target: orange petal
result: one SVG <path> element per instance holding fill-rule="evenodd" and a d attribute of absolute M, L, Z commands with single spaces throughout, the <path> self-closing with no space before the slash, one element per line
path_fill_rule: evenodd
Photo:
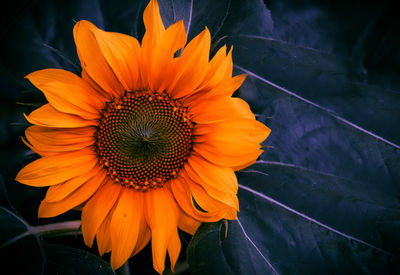
<path fill-rule="evenodd" d="M 111 251 L 111 240 L 110 227 L 111 219 L 116 207 L 115 203 L 113 207 L 110 211 L 110 212 L 105 219 L 99 228 L 97 232 L 96 237 L 98 249 L 100 256 Z"/>
<path fill-rule="evenodd" d="M 35 86 L 42 91 L 52 107 L 61 112 L 71 114 L 77 115 L 85 119 L 96 119 L 100 116 L 100 112 L 105 104 L 105 99 L 94 90 L 83 80 L 71 72 L 59 69 L 44 69 L 32 73 L 26 76 L 31 82 Z"/>
<path fill-rule="evenodd" d="M 95 83 L 110 95 L 110 97 L 119 97 L 124 93 L 124 89 L 104 57 L 92 31 L 98 28 L 88 21 L 83 20 L 76 23 L 73 32 L 78 54 L 82 68 L 90 77 Z"/>
<path fill-rule="evenodd" d="M 199 221 L 210 222 L 215 222 L 221 220 L 225 215 L 226 211 L 228 207 L 220 202 L 219 204 L 220 208 L 214 211 L 210 211 L 206 212 L 200 211 L 195 205 L 193 201 L 192 193 L 187 182 L 191 181 L 188 176 L 183 176 L 183 175 L 171 181 L 171 189 L 175 199 L 182 210 L 189 216 Z"/>
<path fill-rule="evenodd" d="M 40 203 L 38 214 L 39 217 L 53 217 L 61 214 L 79 205 L 89 199 L 96 191 L 103 181 L 106 176 L 106 172 L 104 170 L 100 170 L 100 172 L 68 196 L 64 199 L 60 201 L 56 202 L 47 202 L 44 200 Z"/>
<path fill-rule="evenodd" d="M 130 256 L 137 242 L 141 228 L 145 226 L 143 194 L 142 192 L 138 192 L 130 188 L 123 188 L 122 192 L 111 220 L 110 229 L 112 251 L 111 254 L 111 265 L 114 270 L 118 268 L 125 263 Z"/>
<path fill-rule="evenodd" d="M 139 236 L 135 247 L 133 251 L 132 252 L 131 257 L 132 257 L 142 250 L 148 243 L 151 237 L 151 232 L 146 222 L 145 226 L 143 226 L 141 227 L 141 231 L 139 232 Z"/>
<path fill-rule="evenodd" d="M 95 120 L 85 120 L 78 116 L 64 113 L 60 112 L 55 109 L 49 104 L 46 104 L 41 107 L 31 112 L 29 116 L 25 116 L 28 121 L 32 124 L 36 124 L 37 125 L 46 127 L 65 128 L 72 128 L 92 126 L 95 126 L 99 123 Z"/>
<path fill-rule="evenodd" d="M 21 139 L 25 145 L 29 147 L 32 151 L 41 156 L 50 156 L 55 155 L 58 153 L 51 152 L 41 151 L 34 147 L 23 137 L 21 137 Z"/>
<path fill-rule="evenodd" d="M 85 68 L 82 68 L 81 76 L 82 80 L 83 80 L 86 82 L 95 90 L 105 98 L 109 99 L 112 98 L 112 95 L 109 94 L 100 87 L 91 77 L 86 71 Z"/>
<path fill-rule="evenodd" d="M 151 66 L 149 60 L 152 60 L 152 54 L 157 45 L 165 31 L 165 28 L 162 21 L 159 10 L 159 6 L 157 0 L 151 0 L 144 11 L 143 15 L 143 19 L 146 31 L 142 40 L 141 52 L 142 56 L 141 65 L 141 72 L 142 80 L 147 84 L 151 82 L 150 76 Z"/>
<path fill-rule="evenodd" d="M 63 183 L 62 183 L 48 187 L 50 188 L 47 191 L 46 196 L 44 200 L 47 202 L 54 202 L 62 200 L 82 185 L 97 174 L 103 168 L 97 165 L 94 168 L 80 176 L 71 179 Z"/>
<path fill-rule="evenodd" d="M 34 161 L 23 168 L 17 175 L 16 180 L 24 184 L 34 186 L 40 187 L 53 185 L 61 183 L 73 178 L 84 174 L 91 170 L 97 164 L 97 156 L 92 150 L 86 149 L 78 151 L 70 152 L 59 155 L 44 157 Z"/>
<path fill-rule="evenodd" d="M 194 235 L 196 231 L 201 224 L 202 223 L 198 221 L 191 217 L 181 210 L 180 214 L 179 215 L 178 227 L 185 232 L 189 234 Z"/>
<path fill-rule="evenodd" d="M 255 120 L 255 116 L 253 112 L 251 110 L 249 104 L 245 101 L 239 98 L 231 98 L 231 100 L 237 113 L 244 118 Z"/>
<path fill-rule="evenodd" d="M 246 163 L 239 166 L 232 167 L 234 171 L 238 171 L 250 166 L 256 162 L 257 158 L 254 159 Z"/>
<path fill-rule="evenodd" d="M 223 97 L 215 97 L 208 100 L 199 100 L 190 104 L 190 112 L 192 115 L 192 121 L 202 124 L 206 124 L 218 122 L 225 120 L 230 120 L 234 118 L 248 118 L 253 119 L 255 118 L 246 102 L 239 98 Z"/>
<path fill-rule="evenodd" d="M 139 73 L 139 68 L 140 46 L 138 41 L 133 37 L 118 33 L 106 32 L 96 28 L 91 28 L 91 29 L 98 43 L 100 49 L 107 62 L 123 86 L 125 90 L 130 91 L 138 88 Z"/>
<path fill-rule="evenodd" d="M 145 9 L 143 15 L 143 19 L 146 30 L 146 32 L 143 38 L 144 41 L 149 41 L 151 46 L 158 42 L 165 30 L 160 14 L 159 9 L 158 1 L 156 0 L 151 0 Z"/>
<path fill-rule="evenodd" d="M 206 159 L 218 165 L 229 167 L 239 167 L 246 164 L 259 157 L 263 152 L 263 150 L 259 149 L 250 150 L 249 148 L 245 149 L 241 148 L 241 153 L 234 153 L 234 146 L 231 146 L 228 148 L 217 150 L 215 150 L 215 147 L 204 143 L 202 144 L 198 144 L 194 147 L 194 151 L 198 153 Z"/>
<path fill-rule="evenodd" d="M 225 80 L 218 85 L 213 88 L 207 93 L 204 95 L 209 97 L 214 96 L 232 96 L 232 95 L 243 83 L 247 76 L 246 74 L 241 74 L 229 79 Z"/>
<path fill-rule="evenodd" d="M 173 80 L 175 72 L 174 67 L 175 62 L 174 57 L 175 52 L 180 49 L 183 48 L 186 43 L 186 35 L 184 25 L 182 20 L 170 26 L 161 36 L 160 40 L 151 52 L 151 55 L 147 57 L 143 62 L 149 62 L 148 70 L 148 74 L 149 85 L 150 89 L 157 91 L 164 90 L 171 85 L 171 83 Z"/>
<path fill-rule="evenodd" d="M 227 213 L 225 217 L 224 218 L 224 219 L 231 220 L 236 220 L 237 218 L 237 213 L 239 212 L 234 209 L 232 207 Z"/>
<path fill-rule="evenodd" d="M 79 150 L 91 145 L 94 144 L 95 140 L 94 133 L 95 135 L 95 129 L 91 127 L 87 127 L 74 129 L 61 129 L 44 127 L 35 125 L 30 127 L 26 129 L 25 134 L 27 139 L 31 145 L 41 152 L 61 152 Z"/>
<path fill-rule="evenodd" d="M 171 267 L 172 272 L 174 272 L 174 268 L 180 253 L 181 249 L 181 243 L 179 237 L 180 236 L 176 233 L 177 234 L 171 234 L 170 239 L 167 246 Z"/>
<path fill-rule="evenodd" d="M 177 69 L 174 81 L 169 88 L 169 91 L 173 98 L 179 98 L 185 96 L 191 95 L 202 82 L 208 70 L 209 54 L 210 49 L 211 37 L 208 29 L 207 28 L 197 36 L 185 47 L 177 61 Z"/>
<path fill-rule="evenodd" d="M 216 86 L 223 81 L 231 78 L 232 74 L 233 67 L 232 58 L 232 47 L 227 56 L 226 53 L 226 46 L 222 46 L 215 55 L 210 62 L 210 66 L 206 75 L 198 90 L 207 90 Z"/>
<path fill-rule="evenodd" d="M 152 243 L 153 265 L 155 270 L 161 274 L 164 270 L 167 248 L 171 259 L 174 260 L 177 258 L 177 252 L 179 255 L 180 248 L 178 249 L 176 242 L 176 238 L 178 234 L 177 227 L 179 216 L 179 209 L 167 185 L 163 185 L 165 187 L 149 191 L 145 193 L 145 203 L 146 207 L 145 209 L 146 219 L 151 229 L 152 235 Z M 171 267 L 175 265 L 175 261 L 171 261 Z"/>
<path fill-rule="evenodd" d="M 203 134 L 196 136 L 196 142 L 221 141 L 228 142 L 237 142 L 240 149 L 240 145 L 247 146 L 253 146 L 259 149 L 259 144 L 267 138 L 270 132 L 270 129 L 260 122 L 256 120 L 244 118 L 237 118 L 229 120 L 203 125 L 205 124 L 197 124 L 194 132 L 195 136 L 197 130 Z"/>
<path fill-rule="evenodd" d="M 220 218 L 226 218 L 226 213 L 230 211 L 229 210 L 233 209 L 234 210 L 238 210 L 238 202 L 234 203 L 235 207 L 231 207 L 217 200 L 210 196 L 210 195 L 202 186 L 191 180 L 185 175 L 184 177 L 192 195 L 197 204 L 204 210 L 207 212 L 212 213 L 219 213 L 217 212 L 225 214 Z M 237 201 L 237 196 L 234 195 L 236 199 Z"/>
<path fill-rule="evenodd" d="M 196 185 L 200 185 L 206 191 L 209 196 L 218 201 L 238 210 L 239 210 L 239 205 L 236 193 L 237 193 L 237 182 L 236 178 L 231 180 L 226 183 L 218 183 L 221 185 L 216 188 L 217 184 L 213 184 L 212 180 L 208 177 L 204 176 L 201 170 L 200 173 L 203 177 L 202 179 L 195 170 L 189 165 L 185 165 L 184 168 L 190 178 Z M 219 176 L 225 173 L 217 171 L 219 169 L 214 169 L 213 171 L 215 175 Z M 234 175 L 232 168 L 226 168 L 231 170 Z M 223 178 L 220 178 L 220 182 L 224 180 Z M 230 174 L 228 177 L 233 178 Z M 226 186 L 225 190 L 222 189 Z"/>
<path fill-rule="evenodd" d="M 234 119 L 229 121 L 225 121 L 209 124 L 198 124 L 194 130 L 195 138 L 195 143 L 194 150 L 206 159 L 218 165 L 229 167 L 234 167 L 242 165 L 251 161 L 258 157 L 263 151 L 258 149 L 260 148 L 260 143 L 266 139 L 270 132 L 270 129 L 258 121 L 250 119 Z"/>
<path fill-rule="evenodd" d="M 82 231 L 84 240 L 86 245 L 90 247 L 92 246 L 95 235 L 117 200 L 122 189 L 122 185 L 114 183 L 112 179 L 106 178 L 103 185 L 99 188 L 97 192 L 92 196 L 83 208 L 81 220 L 82 220 Z"/>
<path fill-rule="evenodd" d="M 209 162 L 202 157 L 197 154 L 193 153 L 188 157 L 187 164 L 185 164 L 185 171 L 191 170 L 189 176 L 194 173 L 196 174 L 196 178 L 199 177 L 202 182 L 197 182 L 200 184 L 204 183 L 205 185 L 210 186 L 218 190 L 229 193 L 236 194 L 238 189 L 238 184 L 236 176 L 232 169 L 233 168 L 219 166 Z"/>
<path fill-rule="evenodd" d="M 205 102 L 213 101 L 217 98 L 231 97 L 234 92 L 241 86 L 247 75 L 243 74 L 230 78 L 226 78 L 216 86 L 201 90 L 201 88 L 199 88 L 191 95 L 182 99 L 183 104 L 186 106 L 195 106 L 201 104 Z"/>

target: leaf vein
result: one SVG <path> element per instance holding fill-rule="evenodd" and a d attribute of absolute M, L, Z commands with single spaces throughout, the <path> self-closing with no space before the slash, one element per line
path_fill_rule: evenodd
<path fill-rule="evenodd" d="M 374 133 L 359 126 L 358 126 L 346 119 L 341 117 L 333 112 L 333 111 L 326 108 L 301 96 L 284 88 L 248 70 L 247 70 L 240 66 L 234 64 L 234 67 L 259 80 L 266 83 L 271 86 L 281 91 L 298 99 L 319 109 L 327 113 L 334 118 L 356 129 L 377 139 L 381 141 L 398 149 L 400 149 L 400 145 L 398 145 L 382 137 L 381 137 Z"/>
<path fill-rule="evenodd" d="M 193 0 L 191 0 L 191 3 L 189 16 L 187 28 L 186 33 L 186 34 L 188 38 L 189 36 L 190 27 L 192 19 L 193 7 Z"/>
<path fill-rule="evenodd" d="M 359 243 L 376 250 L 386 255 L 396 259 L 400 261 L 400 257 L 397 256 L 378 247 L 364 241 L 360 239 L 347 234 L 340 231 L 322 223 L 286 205 L 275 200 L 274 199 L 263 194 L 246 186 L 239 184 L 239 188 L 241 188 L 251 193 L 256 196 L 258 196 L 286 210 L 307 220 L 310 222 L 322 227 L 345 238 Z"/>
<path fill-rule="evenodd" d="M 211 39 L 212 41 L 220 31 L 224 25 L 229 13 L 231 2 L 231 0 L 229 0 L 227 6 L 225 14 L 222 20 L 220 25 L 218 27 Z"/>
<path fill-rule="evenodd" d="M 2 249 L 15 242 L 27 236 L 31 235 L 32 234 L 28 231 L 26 231 L 12 238 L 1 244 L 0 245 L 0 249 Z"/>
<path fill-rule="evenodd" d="M 270 262 L 266 258 L 255 244 L 250 238 L 247 234 L 238 217 L 237 220 L 237 221 L 245 237 L 251 244 L 253 246 L 263 259 L 273 271 L 276 274 L 280 274 L 277 271 Z"/>
<path fill-rule="evenodd" d="M 355 180 L 346 178 L 336 175 L 329 173 L 319 171 L 300 166 L 293 164 L 281 162 L 271 161 L 262 160 L 258 160 L 254 163 L 257 164 L 273 165 L 278 166 L 285 167 L 302 170 L 308 172 L 313 173 L 324 176 L 342 180 L 354 182 L 360 182 Z M 245 169 L 237 172 L 252 172 L 267 175 L 269 175 L 265 173 L 254 169 Z"/>
<path fill-rule="evenodd" d="M 236 36 L 239 37 L 252 39 L 256 39 L 269 41 L 281 44 L 287 45 L 293 47 L 310 51 L 320 54 L 322 54 L 332 56 L 332 55 L 330 52 L 324 51 L 317 49 L 314 48 L 297 45 L 292 44 L 282 40 L 275 39 L 270 37 L 266 37 L 258 35 L 240 34 Z"/>

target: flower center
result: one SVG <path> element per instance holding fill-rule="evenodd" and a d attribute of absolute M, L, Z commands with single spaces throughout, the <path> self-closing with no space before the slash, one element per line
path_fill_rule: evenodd
<path fill-rule="evenodd" d="M 178 170 L 182 168 L 192 148 L 192 132 L 193 124 L 189 118 L 187 108 L 182 106 L 179 101 L 170 98 L 167 94 L 147 91 L 128 92 L 122 97 L 108 104 L 103 113 L 96 136 L 96 150 L 100 158 L 100 162 L 114 181 L 137 190 L 145 191 L 150 188 L 162 187 L 164 183 L 176 175 Z"/>

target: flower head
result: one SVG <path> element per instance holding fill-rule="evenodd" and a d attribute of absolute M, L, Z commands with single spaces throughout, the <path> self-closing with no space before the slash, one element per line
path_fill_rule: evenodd
<path fill-rule="evenodd" d="M 167 251 L 173 268 L 179 255 L 181 247 L 177 229 L 193 234 L 202 221 L 212 222 L 222 219 L 235 219 L 238 208 L 237 191 L 238 185 L 234 171 L 252 164 L 262 152 L 260 144 L 268 135 L 271 130 L 257 121 L 246 102 L 232 96 L 245 79 L 244 75 L 232 77 L 232 49 L 228 53 L 224 45 L 210 61 L 210 34 L 207 28 L 187 44 L 183 21 L 178 22 L 165 29 L 160 16 L 157 0 L 151 0 L 144 12 L 145 34 L 141 44 L 133 37 L 122 34 L 102 31 L 87 21 L 79 21 L 74 28 L 74 37 L 82 68 L 81 77 L 61 69 L 47 69 L 31 73 L 26 77 L 47 96 L 48 103 L 31 113 L 26 119 L 33 124 L 26 131 L 25 143 L 42 157 L 21 169 L 16 179 L 22 183 L 34 186 L 50 186 L 39 208 L 39 217 L 53 217 L 74 208 L 82 210 L 82 231 L 85 243 L 91 247 L 96 237 L 100 255 L 111 251 L 111 265 L 115 269 L 141 250 L 151 239 L 154 267 L 159 273 L 163 271 Z M 183 49 L 180 55 L 176 57 L 176 51 Z"/>

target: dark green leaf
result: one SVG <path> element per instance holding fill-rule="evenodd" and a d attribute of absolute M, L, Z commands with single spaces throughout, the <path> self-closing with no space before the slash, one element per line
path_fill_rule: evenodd
<path fill-rule="evenodd" d="M 396 233 L 400 228 L 398 221 L 400 213 L 396 199 L 378 191 L 369 193 L 350 181 L 333 175 L 321 173 L 287 164 L 263 161 L 240 173 L 240 187 L 239 195 L 242 202 L 242 206 L 239 219 L 251 238 L 258 243 L 261 251 L 270 255 L 270 259 L 281 273 L 290 274 L 294 272 L 303 272 L 322 273 L 326 270 L 331 270 L 337 273 L 350 271 L 350 273 L 375 273 L 380 270 L 384 273 L 396 273 L 400 267 L 400 261 L 398 245 L 400 239 Z M 265 239 L 265 235 L 271 236 Z"/>
<path fill-rule="evenodd" d="M 395 107 L 400 104 L 400 100 L 398 92 L 371 85 L 362 78 L 353 76 L 349 70 L 348 61 L 333 55 L 311 49 L 297 47 L 277 40 L 244 35 L 234 39 L 236 47 L 236 67 L 239 71 L 247 73 L 255 80 L 262 82 L 268 91 L 263 90 L 254 95 L 257 90 L 252 88 L 248 91 L 242 88 L 243 96 L 253 103 L 259 112 L 263 112 L 267 115 L 274 115 L 264 108 L 270 107 L 263 101 L 256 102 L 250 96 L 260 96 L 264 98 L 274 96 L 269 100 L 274 100 L 285 95 L 300 102 L 318 112 L 329 115 L 341 124 L 347 125 L 387 144 L 391 145 L 395 148 L 400 149 L 400 129 L 395 126 L 400 116 L 399 109 Z"/>
<path fill-rule="evenodd" d="M 255 274 L 278 273 L 271 264 L 267 258 L 259 249 L 248 236 L 238 221 L 230 221 L 226 223 L 223 221 L 215 223 L 203 223 L 197 231 L 192 240 L 188 248 L 188 256 L 190 268 L 192 274 Z"/>
<path fill-rule="evenodd" d="M 193 274 L 219 274 L 223 273 L 228 274 L 232 274 L 231 269 L 222 252 L 222 244 L 223 238 L 221 238 L 223 222 L 216 223 L 203 223 L 198 229 L 188 246 L 187 255 L 189 261 L 190 269 Z M 205 260 L 205 255 L 207 255 L 208 261 Z"/>
<path fill-rule="evenodd" d="M 43 270 L 45 265 L 42 248 L 36 237 L 32 235 L 28 235 L 23 238 L 16 240 L 5 247 L 7 248 L 0 248 L 1 265 L 0 270 L 1 274 L 15 274 L 19 275 L 30 274 L 36 275 L 43 274 Z"/>
<path fill-rule="evenodd" d="M 109 264 L 100 258 L 88 252 L 79 249 L 58 245 L 45 244 L 40 236 L 46 237 L 61 236 L 71 233 L 76 234 L 76 222 L 69 222 L 33 227 L 28 224 L 21 218 L 11 211 L 1 206 L 0 207 L 0 256 L 2 263 L 0 271 L 4 274 L 43 274 L 44 271 L 47 274 L 115 274 L 112 270 Z"/>
<path fill-rule="evenodd" d="M 75 274 L 115 274 L 111 268 L 109 264 L 100 258 L 88 252 L 82 250 L 61 245 L 52 245 L 48 244 L 44 246 L 44 250 L 46 255 L 46 273 L 49 274 L 72 275 Z"/>
<path fill-rule="evenodd" d="M 6 188 L 5 184 L 4 184 L 2 175 L 0 175 L 0 205 L 6 206 L 9 207 L 10 205 L 10 204 Z"/>
<path fill-rule="evenodd" d="M 12 212 L 4 207 L 0 206 L 0 248 L 3 248 L 15 241 L 21 239 L 30 234 L 29 231 L 29 226 L 22 219 Z"/>
<path fill-rule="evenodd" d="M 221 262 L 236 274 L 247 274 L 243 267 L 256 273 L 262 269 L 265 273 L 300 274 L 348 273 L 353 274 L 398 273 L 400 269 L 399 207 L 400 157 L 400 93 L 378 85 L 385 79 L 375 82 L 355 70 L 350 56 L 331 54 L 336 50 L 320 47 L 310 48 L 328 41 L 321 37 L 318 43 L 299 43 L 296 39 L 278 40 L 280 27 L 270 38 L 246 33 L 228 38 L 229 43 L 235 45 L 234 57 L 236 72 L 248 74 L 248 78 L 239 91 L 239 96 L 245 99 L 257 114 L 258 118 L 272 129 L 265 152 L 255 165 L 239 173 L 239 198 L 241 209 L 236 227 L 242 230 L 242 235 L 228 230 L 228 240 L 218 240 L 214 228 L 197 233 L 188 253 L 193 267 L 192 271 L 197 274 L 210 270 L 218 270 L 214 263 Z M 216 255 L 217 259 L 208 260 L 205 246 Z M 241 253 L 245 242 L 254 251 L 246 253 Z M 325 35 L 310 27 L 305 30 L 316 35 Z M 293 35 L 299 37 L 305 34 L 298 30 Z M 257 262 L 257 253 L 264 261 Z M 243 245 L 236 247 L 230 243 Z"/>
<path fill-rule="evenodd" d="M 29 225 L 25 221 L 9 210 L 1 206 L 0 207 L 0 257 L 2 260 L 1 268 L 2 274 L 43 274 L 44 261 L 42 245 L 36 236 L 31 233 Z"/>
<path fill-rule="evenodd" d="M 291 165 L 280 163 L 262 161 L 249 169 L 240 172 L 239 196 L 241 204 L 241 210 L 238 220 L 229 223 L 227 240 L 222 237 L 225 233 L 221 223 L 203 225 L 196 233 L 187 251 L 193 274 L 202 274 L 210 272 L 217 274 L 222 270 L 230 270 L 232 274 L 247 274 L 247 270 L 253 270 L 252 274 L 281 274 L 305 273 L 320 274 L 330 269 L 333 273 L 373 273 L 394 274 L 400 272 L 400 261 L 398 244 L 400 240 L 396 233 L 400 230 L 398 221 L 400 213 L 397 201 L 382 193 L 365 193 L 362 188 L 352 188 L 349 181 L 332 175 L 320 173 Z"/>

